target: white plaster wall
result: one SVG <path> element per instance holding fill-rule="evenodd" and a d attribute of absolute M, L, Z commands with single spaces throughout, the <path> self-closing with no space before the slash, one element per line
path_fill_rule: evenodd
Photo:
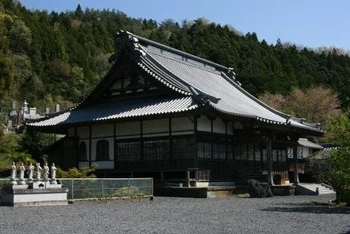
<path fill-rule="evenodd" d="M 36 193 L 34 194 L 19 194 L 13 195 L 13 197 L 14 203 L 35 202 L 56 201 L 66 201 L 67 199 L 67 193 L 45 193 L 39 194 L 41 193 Z"/>
<path fill-rule="evenodd" d="M 82 162 L 79 162 L 78 165 L 79 169 L 81 169 L 85 167 L 85 168 L 88 167 L 89 167 L 89 162 L 84 162 L 86 161 Z"/>
<path fill-rule="evenodd" d="M 78 127 L 77 130 L 77 136 L 80 138 L 89 138 L 89 127 Z"/>
<path fill-rule="evenodd" d="M 140 123 L 139 121 L 137 122 L 119 123 L 116 124 L 116 136 L 131 135 L 140 135 Z"/>
<path fill-rule="evenodd" d="M 211 120 L 209 119 L 205 116 L 200 116 L 202 117 L 198 118 L 197 123 L 197 127 L 198 131 L 211 132 Z"/>
<path fill-rule="evenodd" d="M 231 121 L 227 123 L 227 134 L 229 135 L 233 135 L 233 125 Z"/>
<path fill-rule="evenodd" d="M 93 125 L 92 128 L 92 137 L 110 137 L 114 136 L 114 125 L 112 122 L 111 124 L 99 125 Z"/>
<path fill-rule="evenodd" d="M 241 122 L 235 122 L 234 125 L 234 129 L 243 129 L 243 126 Z"/>
<path fill-rule="evenodd" d="M 75 135 L 75 128 L 69 128 L 68 131 L 68 137 L 74 137 Z"/>
<path fill-rule="evenodd" d="M 93 162 L 96 166 L 97 169 L 114 169 L 114 161 L 95 161 L 97 162 Z"/>
<path fill-rule="evenodd" d="M 120 89 L 121 87 L 121 81 L 119 78 L 113 85 L 110 89 Z"/>
<path fill-rule="evenodd" d="M 128 77 L 124 79 L 124 87 L 125 87 L 131 84 L 131 80 L 130 77 Z"/>
<path fill-rule="evenodd" d="M 226 132 L 226 128 L 225 124 L 220 118 L 216 118 L 213 122 L 213 131 L 214 133 L 218 133 L 225 134 Z"/>
<path fill-rule="evenodd" d="M 172 128 L 172 132 L 183 131 L 193 131 L 194 127 L 194 123 L 187 117 L 182 117 L 178 118 L 172 118 L 171 120 Z"/>
<path fill-rule="evenodd" d="M 98 141 L 101 140 L 107 140 L 109 143 L 109 158 L 110 160 L 114 160 L 114 139 L 112 138 L 100 138 L 96 139 L 92 139 L 91 154 L 91 161 L 95 161 L 96 159 L 96 146 Z"/>
<path fill-rule="evenodd" d="M 158 120 L 151 120 L 143 121 L 143 134 L 169 132 L 169 120 L 167 119 L 160 119 Z"/>

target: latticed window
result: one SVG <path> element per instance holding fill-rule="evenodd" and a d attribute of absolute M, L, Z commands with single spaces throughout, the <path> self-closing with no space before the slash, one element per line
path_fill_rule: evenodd
<path fill-rule="evenodd" d="M 261 149 L 259 144 L 255 144 L 255 161 L 261 161 L 262 160 L 261 153 Z"/>
<path fill-rule="evenodd" d="M 197 148 L 198 146 L 198 158 L 206 159 L 210 159 L 211 157 L 212 152 L 211 143 L 203 142 L 199 142 Z"/>
<path fill-rule="evenodd" d="M 302 159 L 303 157 L 303 147 L 298 146 L 297 149 L 297 157 L 298 159 Z"/>
<path fill-rule="evenodd" d="M 247 160 L 248 158 L 248 145 L 246 144 L 242 144 L 241 147 L 241 159 L 243 160 Z"/>
<path fill-rule="evenodd" d="M 213 158 L 216 159 L 226 159 L 226 145 L 224 144 L 219 144 L 213 143 Z"/>
<path fill-rule="evenodd" d="M 291 147 L 287 148 L 287 158 L 288 158 L 292 159 L 293 157 L 293 148 L 289 148 Z"/>
<path fill-rule="evenodd" d="M 80 160 L 83 161 L 87 161 L 87 148 L 85 142 L 81 142 L 79 146 Z"/>
<path fill-rule="evenodd" d="M 147 161 L 158 161 L 165 160 L 169 159 L 169 141 L 167 140 L 146 140 L 148 141 L 144 141 L 143 148 L 144 146 L 144 160 Z"/>
<path fill-rule="evenodd" d="M 235 144 L 233 149 L 234 151 L 234 156 L 235 160 L 242 160 L 241 149 L 241 145 L 239 144 Z"/>
<path fill-rule="evenodd" d="M 287 149 L 282 149 L 281 152 L 281 162 L 286 162 L 287 160 Z"/>
<path fill-rule="evenodd" d="M 250 161 L 254 161 L 254 144 L 248 144 L 248 160 Z"/>
<path fill-rule="evenodd" d="M 119 142 L 116 144 L 117 148 L 116 149 L 116 153 L 117 161 L 139 161 L 141 160 L 140 153 L 140 142 L 138 141 L 134 141 L 130 142 Z"/>
<path fill-rule="evenodd" d="M 268 149 L 264 148 L 262 150 L 262 158 L 265 163 L 267 160 L 267 150 Z"/>
<path fill-rule="evenodd" d="M 194 141 L 193 137 L 179 137 L 172 140 L 172 150 L 173 158 L 176 159 L 189 159 L 193 158 L 194 154 Z"/>
<path fill-rule="evenodd" d="M 230 144 L 226 146 L 227 150 L 227 159 L 232 160 L 233 158 L 233 149 L 231 144 Z"/>
<path fill-rule="evenodd" d="M 106 140 L 100 140 L 97 142 L 96 149 L 96 161 L 105 161 L 109 160 L 109 142 Z"/>

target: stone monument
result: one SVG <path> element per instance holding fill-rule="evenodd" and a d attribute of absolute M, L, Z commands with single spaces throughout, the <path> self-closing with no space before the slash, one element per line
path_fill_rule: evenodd
<path fill-rule="evenodd" d="M 21 185 L 26 185 L 25 178 L 24 179 L 24 174 L 26 170 L 25 165 L 24 167 L 23 163 L 20 163 L 19 170 L 19 180 Z"/>
<path fill-rule="evenodd" d="M 33 183 L 33 176 L 35 167 L 31 164 L 33 163 L 30 163 L 27 169 L 28 171 L 28 183 Z"/>
<path fill-rule="evenodd" d="M 17 185 L 16 178 L 17 170 L 15 162 L 12 162 L 11 171 L 11 184 L 13 185 Z"/>
<path fill-rule="evenodd" d="M 1 189 L 1 205 L 8 205 L 16 207 L 25 206 L 61 205 L 67 205 L 68 203 L 67 197 L 68 189 L 62 187 L 62 184 L 57 184 L 56 173 L 57 169 L 53 163 L 51 167 L 51 178 L 49 177 L 50 173 L 50 169 L 47 163 L 44 164 L 43 169 L 38 162 L 34 167 L 31 162 L 27 167 L 21 162 L 18 167 L 14 161 L 11 167 L 11 176 L 9 184 Z M 27 170 L 28 178 L 25 178 L 25 171 Z M 35 172 L 36 179 L 32 180 Z M 43 181 L 41 177 L 43 174 Z M 19 175 L 17 179 L 17 174 Z"/>

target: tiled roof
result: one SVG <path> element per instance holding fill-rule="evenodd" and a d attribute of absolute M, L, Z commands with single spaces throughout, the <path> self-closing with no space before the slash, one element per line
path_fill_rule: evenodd
<path fill-rule="evenodd" d="M 332 146 L 330 147 L 326 147 L 322 150 L 317 153 L 314 157 L 316 159 L 329 159 L 331 154 L 336 151 L 336 150 L 340 148 L 336 146 Z"/>
<path fill-rule="evenodd" d="M 312 142 L 305 138 L 299 138 L 298 143 L 300 144 L 298 145 L 304 146 L 309 148 L 318 149 L 323 149 L 324 147 L 318 144 Z"/>
<path fill-rule="evenodd" d="M 268 106 L 244 90 L 234 78 L 228 76 L 229 68 L 224 67 L 206 60 L 192 56 L 188 59 L 188 54 L 176 50 L 162 45 L 158 48 L 159 44 L 149 45 L 150 41 L 146 39 L 135 36 L 139 41 L 138 50 L 143 50 L 137 63 L 140 67 L 167 86 L 180 93 L 189 95 L 191 92 L 191 87 L 202 94 L 217 98 L 218 102 L 209 102 L 209 105 L 216 110 L 230 115 L 251 118 L 261 122 L 279 125 L 286 125 L 318 132 L 323 132 L 319 128 L 314 126 L 305 124 L 298 120 L 276 110 Z"/>
<path fill-rule="evenodd" d="M 233 116 L 237 116 L 245 118 L 253 119 L 259 122 L 301 129 L 305 129 L 314 133 L 321 134 L 324 132 L 317 126 L 309 125 L 299 120 L 295 119 L 268 106 L 244 90 L 235 79 L 232 70 L 223 66 L 149 40 L 132 34 L 127 32 L 122 32 L 117 40 L 116 53 L 111 57 L 110 61 L 118 61 L 118 57 L 122 48 L 129 52 L 135 60 L 136 64 L 142 69 L 164 85 L 174 90 L 185 98 L 152 100 L 151 105 L 145 104 L 143 99 L 135 101 L 126 101 L 115 103 L 105 103 L 90 107 L 83 102 L 84 105 L 56 117 L 33 124 L 33 126 L 48 126 L 63 123 L 68 123 L 94 121 L 164 113 L 188 111 L 202 105 L 207 105 L 217 111 Z M 89 96 L 94 97 L 94 92 Z"/>
<path fill-rule="evenodd" d="M 136 99 L 119 101 L 112 101 L 98 104 L 91 107 L 79 109 L 75 109 L 68 111 L 56 116 L 39 122 L 30 123 L 27 125 L 34 127 L 45 127 L 59 125 L 82 123 L 86 122 L 116 119 L 161 114 L 181 112 L 192 110 L 198 108 L 198 104 L 194 103 L 191 97 L 174 98 L 162 97 L 148 97 L 141 100 Z"/>

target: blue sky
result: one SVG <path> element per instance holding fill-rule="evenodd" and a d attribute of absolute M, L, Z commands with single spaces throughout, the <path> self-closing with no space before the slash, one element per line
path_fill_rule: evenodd
<path fill-rule="evenodd" d="M 206 18 L 210 21 L 224 25 L 228 24 L 245 34 L 248 32 L 256 32 L 260 40 L 264 39 L 269 43 L 275 43 L 278 38 L 283 42 L 290 42 L 297 45 L 301 45 L 314 48 L 326 46 L 329 47 L 333 46 L 350 51 L 350 1 L 346 0 L 228 0 L 175 0 L 171 1 L 165 0 L 20 0 L 21 3 L 29 9 L 35 9 L 59 12 L 69 10 L 75 10 L 79 3 L 84 11 L 85 8 L 102 9 L 113 9 L 122 11 L 130 17 L 151 19 L 161 22 L 166 19 L 173 19 L 180 23 L 184 20 L 194 20 L 202 17 Z"/>

